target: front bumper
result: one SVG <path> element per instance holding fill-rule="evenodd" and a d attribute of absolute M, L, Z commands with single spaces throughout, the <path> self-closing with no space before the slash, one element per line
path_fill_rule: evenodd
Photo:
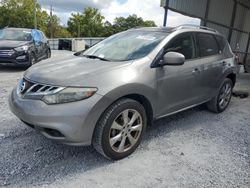
<path fill-rule="evenodd" d="M 0 65 L 4 65 L 17 66 L 26 66 L 30 64 L 30 55 L 28 51 L 26 52 L 17 52 L 10 56 L 1 56 L 0 54 Z"/>
<path fill-rule="evenodd" d="M 89 98 L 81 101 L 61 104 L 53 105 L 46 105 L 43 101 L 39 100 L 24 99 L 18 96 L 15 88 L 12 92 L 9 98 L 9 105 L 12 112 L 19 118 L 23 121 L 43 134 L 47 138 L 71 145 L 91 145 L 92 137 L 96 123 L 105 108 L 105 100 L 100 94 L 96 94 Z"/>

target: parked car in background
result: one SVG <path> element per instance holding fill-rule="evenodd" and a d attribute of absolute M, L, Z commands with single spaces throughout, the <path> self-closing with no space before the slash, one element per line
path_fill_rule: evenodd
<path fill-rule="evenodd" d="M 14 28 L 5 28 L 0 30 L 0 65 L 5 65 L 26 66 L 30 66 L 42 60 L 51 57 L 51 52 L 50 47 L 47 39 L 42 31 L 36 29 Z"/>
<path fill-rule="evenodd" d="M 93 145 L 98 152 L 110 159 L 121 159 L 131 154 L 138 146 L 146 130 L 146 126 L 155 120 L 205 103 L 210 111 L 217 113 L 223 112 L 228 107 L 236 80 L 236 64 L 234 55 L 226 39 L 216 31 L 205 27 L 188 27 L 166 28 L 148 28 L 132 29 L 107 38 L 83 52 L 72 56 L 62 57 L 33 66 L 27 70 L 10 96 L 9 101 L 10 108 L 14 114 L 31 127 L 39 131 L 48 138 L 71 145 Z"/>

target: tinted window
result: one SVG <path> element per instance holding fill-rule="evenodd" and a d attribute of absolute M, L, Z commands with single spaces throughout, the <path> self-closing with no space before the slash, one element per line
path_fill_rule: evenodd
<path fill-rule="evenodd" d="M 32 38 L 30 30 L 14 29 L 4 29 L 0 30 L 0 40 L 6 40 L 23 41 L 28 41 L 32 40 Z"/>
<path fill-rule="evenodd" d="M 170 42 L 165 49 L 165 53 L 170 52 L 176 52 L 180 53 L 184 55 L 186 59 L 191 59 L 195 58 L 195 47 L 193 38 L 191 34 L 186 34 L 179 36 L 171 41 Z"/>
<path fill-rule="evenodd" d="M 198 42 L 199 46 L 200 54 L 201 57 L 214 55 L 219 53 L 219 50 L 218 45 L 216 41 L 214 36 L 210 34 L 203 33 L 199 33 L 198 35 L 197 33 Z"/>
<path fill-rule="evenodd" d="M 223 51 L 223 49 L 224 49 L 227 42 L 225 38 L 221 36 L 215 35 L 217 36 L 215 36 L 218 43 L 221 51 Z"/>

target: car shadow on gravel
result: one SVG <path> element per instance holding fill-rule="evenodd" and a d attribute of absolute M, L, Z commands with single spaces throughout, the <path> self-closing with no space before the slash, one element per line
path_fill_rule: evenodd
<path fill-rule="evenodd" d="M 113 163 L 113 162 L 106 159 L 99 154 L 91 147 L 78 147 L 63 145 L 47 139 L 35 131 L 27 127 L 20 122 L 20 127 L 10 131 L 4 138 L 0 138 L 0 146 L 1 150 L 0 161 L 0 185 L 13 186 L 39 185 L 51 183 L 55 181 L 60 181 L 66 177 L 70 177 L 78 173 L 83 173 L 86 171 L 95 169 Z M 179 121 L 184 121 L 198 112 L 203 111 L 204 107 L 198 107 L 157 121 L 151 126 L 149 126 L 143 142 L 139 148 L 139 150 L 147 148 L 148 143 L 155 138 L 160 139 L 161 136 L 167 136 L 169 133 L 177 128 L 185 129 L 189 129 L 196 125 L 188 121 L 185 126 L 179 127 Z M 5 122 L 10 124 L 13 122 Z"/>
<path fill-rule="evenodd" d="M 25 67 L 21 66 L 23 67 L 19 66 L 21 67 L 10 66 L 6 66 L 0 65 L 0 73 L 3 72 L 7 73 L 6 72 L 12 73 L 13 71 L 13 73 L 16 72 L 22 72 L 28 69 L 26 68 L 28 67 Z"/>

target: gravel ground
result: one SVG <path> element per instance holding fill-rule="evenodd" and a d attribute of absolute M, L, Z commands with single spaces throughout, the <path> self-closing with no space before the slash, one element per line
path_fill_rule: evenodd
<path fill-rule="evenodd" d="M 212 114 L 202 107 L 195 108 L 170 117 L 159 120 L 148 129 L 143 142 L 136 152 L 127 158 L 119 161 L 113 162 L 107 160 L 101 156 L 90 147 L 73 147 L 60 144 L 48 140 L 33 130 L 27 127 L 9 111 L 7 101 L 8 96 L 18 79 L 23 73 L 24 69 L 0 67 L 0 182 L 0 187 L 106 187 L 219 187 L 250 187 L 250 98 L 241 99 L 233 98 L 229 107 L 223 114 Z M 241 74 L 235 88 L 250 91 L 250 74 Z M 62 53 L 53 52 L 58 56 Z"/>

